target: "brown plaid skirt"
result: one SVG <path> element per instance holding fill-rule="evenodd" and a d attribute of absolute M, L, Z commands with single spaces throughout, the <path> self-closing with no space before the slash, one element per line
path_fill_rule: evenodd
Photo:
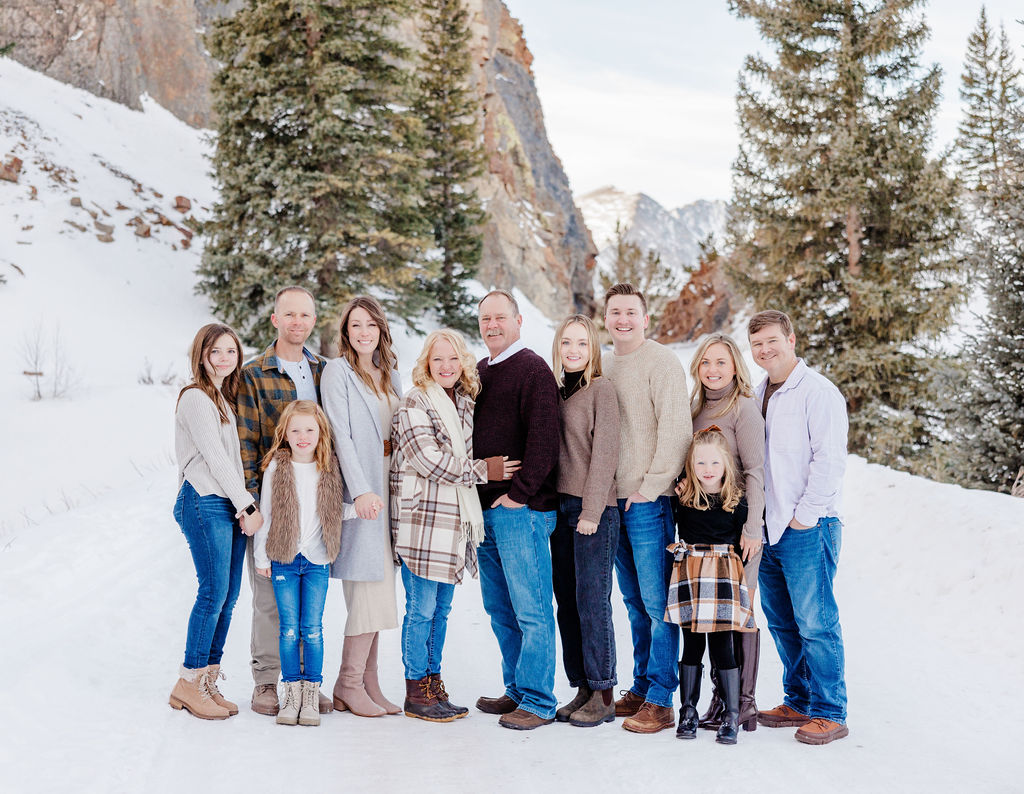
<path fill-rule="evenodd" d="M 744 580 L 742 561 L 729 544 L 710 545 L 674 543 L 666 548 L 675 556 L 669 589 L 664 620 L 687 628 L 694 632 L 741 631 L 755 631 L 755 623 L 748 589 Z"/>

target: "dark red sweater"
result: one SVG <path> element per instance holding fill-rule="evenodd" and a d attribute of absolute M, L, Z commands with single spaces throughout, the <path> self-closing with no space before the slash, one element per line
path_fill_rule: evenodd
<path fill-rule="evenodd" d="M 479 459 L 497 455 L 507 455 L 509 459 L 522 461 L 522 468 L 510 481 L 489 483 L 478 486 L 482 507 L 487 510 L 500 495 L 507 493 L 513 501 L 526 504 L 532 509 L 544 512 L 557 509 L 557 467 L 559 448 L 558 392 L 553 374 L 543 359 L 527 348 L 496 365 L 489 365 L 486 358 L 479 361 L 478 368 L 482 389 L 476 400 L 473 436 L 474 458 Z"/>

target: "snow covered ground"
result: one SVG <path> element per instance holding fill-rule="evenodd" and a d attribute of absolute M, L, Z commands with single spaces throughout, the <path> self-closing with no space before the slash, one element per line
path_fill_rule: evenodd
<path fill-rule="evenodd" d="M 434 725 L 398 716 L 367 720 L 345 713 L 328 715 L 319 729 L 285 728 L 248 710 L 248 587 L 244 584 L 225 655 L 223 691 L 244 708 L 228 722 L 205 723 L 168 707 L 196 582 L 186 544 L 171 516 L 175 487 L 171 422 L 177 386 L 159 384 L 160 375 L 184 376 L 186 346 L 210 310 L 192 291 L 199 244 L 183 250 L 177 228 L 166 226 L 140 239 L 123 223 L 150 208 L 181 224 L 172 197 L 190 196 L 196 214 L 213 199 L 200 135 L 148 102 L 140 114 L 60 85 L 0 58 L 0 157 L 12 152 L 26 161 L 19 184 L 0 183 L 0 310 L 10 334 L 0 353 L 0 431 L 4 451 L 0 487 L 0 789 L 4 792 L 98 792 L 262 791 L 301 786 L 358 791 L 687 789 L 694 791 L 1020 791 L 1024 764 L 1019 748 L 1024 732 L 1008 707 L 1024 686 L 1024 651 L 1016 580 L 1024 554 L 1024 501 L 930 482 L 849 458 L 845 539 L 837 586 L 846 641 L 851 736 L 826 748 L 799 745 L 789 729 L 744 733 L 737 748 L 719 747 L 705 731 L 693 742 L 629 734 L 616 723 L 587 731 L 557 724 L 527 734 L 500 729 L 494 717 L 475 712 L 452 724 Z M 456 702 L 471 706 L 477 696 L 500 694 L 499 654 L 474 581 L 458 590 L 446 648 L 445 679 Z M 32 401 L 21 347 L 41 323 L 47 340 L 59 324 L 65 361 L 75 370 L 74 384 L 65 398 Z M 344 610 L 340 590 L 332 585 L 326 615 L 326 677 L 331 680 L 339 665 Z M 383 636 L 381 668 L 386 694 L 399 701 L 403 690 L 398 631 Z M 765 634 L 758 699 L 765 708 L 780 701 L 780 664 Z M 69 202 L 75 195 L 105 219 L 92 201 L 118 220 L 111 244 L 97 241 L 91 216 Z M 552 327 L 530 306 L 523 335 L 546 359 Z M 616 597 L 620 683 L 627 686 L 631 664 L 628 623 Z M 397 345 L 405 377 L 421 341 L 398 329 Z M 559 671 L 555 687 L 562 702 L 572 694 Z M 157 384 L 138 384 L 148 359 Z M 78 182 L 51 178 L 55 167 L 75 174 Z"/>

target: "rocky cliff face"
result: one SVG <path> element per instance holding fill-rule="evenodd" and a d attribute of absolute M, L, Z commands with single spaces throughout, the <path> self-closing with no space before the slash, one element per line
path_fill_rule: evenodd
<path fill-rule="evenodd" d="M 562 166 L 549 144 L 531 70 L 532 59 L 519 24 L 500 0 L 465 0 L 472 17 L 472 51 L 484 111 L 483 130 L 489 169 L 477 186 L 492 218 L 485 230 L 485 250 L 479 278 L 487 286 L 517 287 L 548 316 L 556 319 L 571 311 L 591 312 L 593 305 L 592 275 L 597 252 L 574 201 Z M 0 42 L 15 41 L 13 56 L 27 66 L 98 95 L 140 108 L 139 98 L 144 92 L 194 127 L 210 124 L 209 82 L 215 66 L 206 55 L 200 36 L 208 22 L 217 15 L 234 12 L 244 0 L 50 0 L 5 0 L 0 8 Z"/>
<path fill-rule="evenodd" d="M 665 308 L 651 336 L 657 341 L 664 343 L 693 341 L 701 336 L 727 327 L 736 309 L 736 302 L 722 270 L 719 257 L 713 254 L 702 261 L 676 299 Z"/>

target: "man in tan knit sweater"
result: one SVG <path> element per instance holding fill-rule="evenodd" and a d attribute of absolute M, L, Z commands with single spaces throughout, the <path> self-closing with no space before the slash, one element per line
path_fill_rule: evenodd
<path fill-rule="evenodd" d="M 602 364 L 606 377 L 615 385 L 619 403 L 621 443 L 616 478 L 621 527 L 616 562 L 617 578 L 629 616 L 634 650 L 634 684 L 616 704 L 616 716 L 628 716 L 622 727 L 637 733 L 654 733 L 676 725 L 671 701 L 678 681 L 679 626 L 663 621 L 672 559 L 665 547 L 674 541 L 674 527 L 670 500 L 675 479 L 681 471 L 692 436 L 688 391 L 683 366 L 675 354 L 655 341 L 644 339 L 649 320 L 644 295 L 631 284 L 616 284 L 605 295 L 605 324 L 613 340 L 614 351 L 603 355 Z"/>

